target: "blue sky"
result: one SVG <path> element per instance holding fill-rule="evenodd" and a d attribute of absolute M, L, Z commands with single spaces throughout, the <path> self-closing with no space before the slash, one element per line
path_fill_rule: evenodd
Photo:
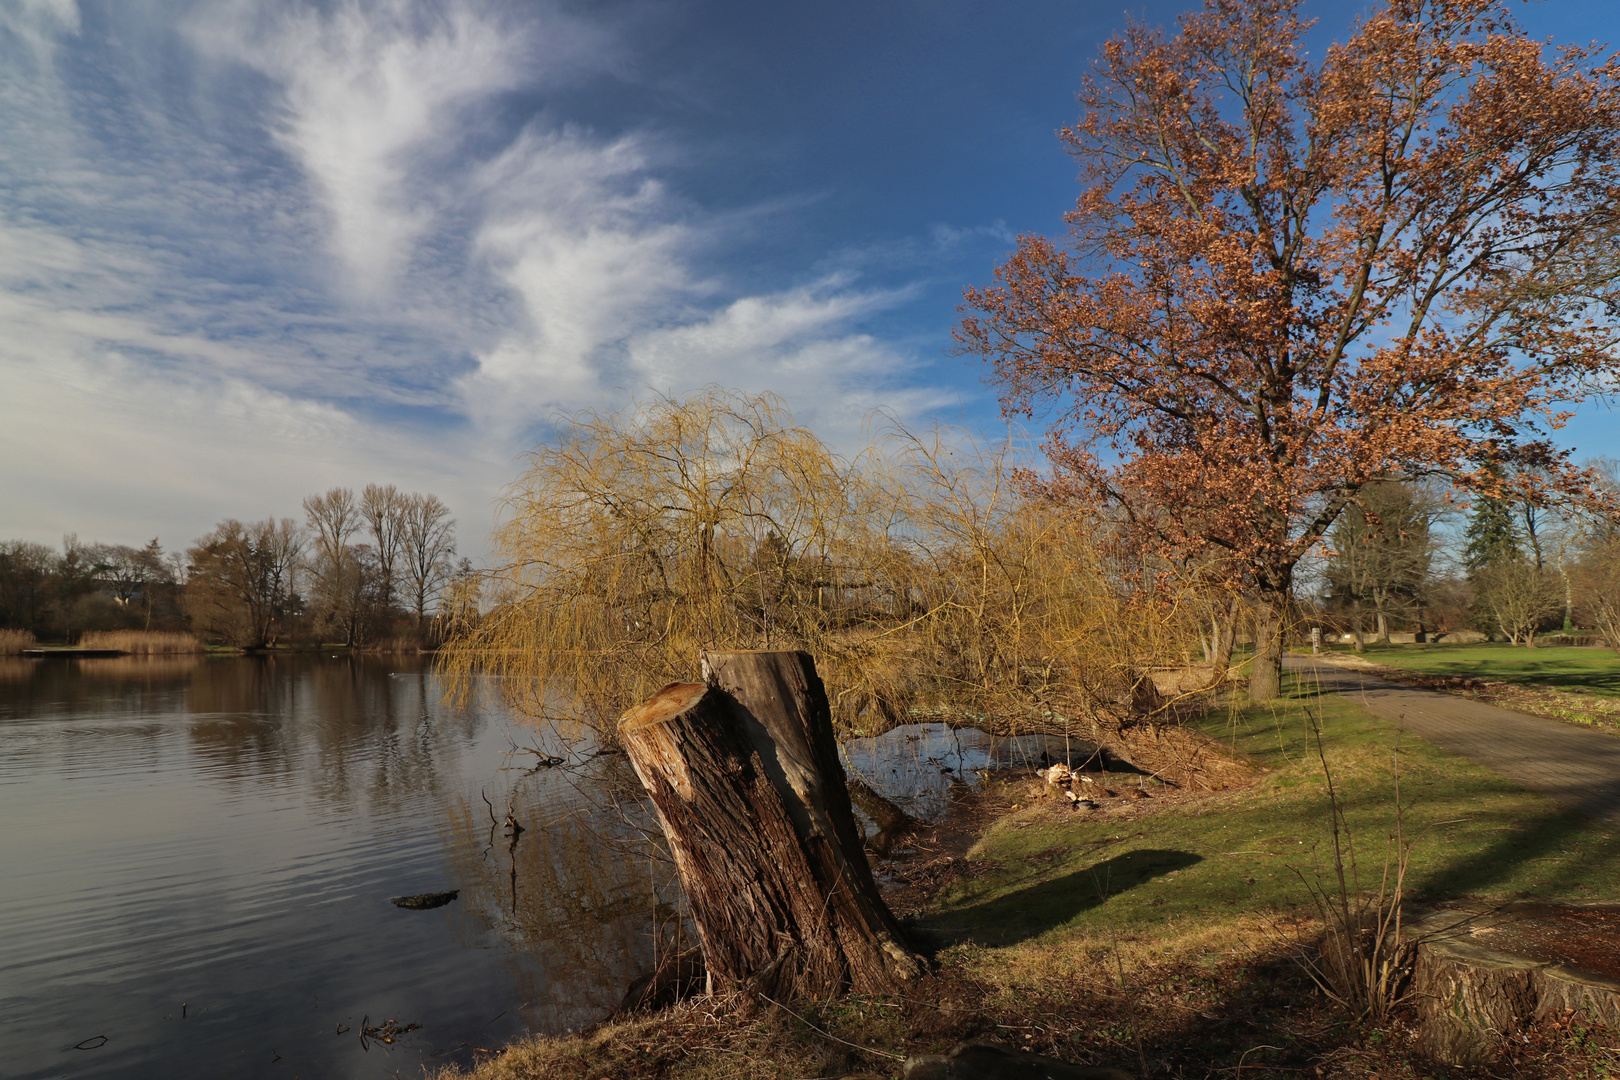
<path fill-rule="evenodd" d="M 813 3 L 482 0 L 0 0 L 0 519 L 0 535 L 56 543 L 62 535 L 183 547 L 223 517 L 297 516 L 300 497 L 333 485 L 382 482 L 441 495 L 459 516 L 463 549 L 481 551 L 499 490 L 558 414 L 711 383 L 777 392 L 828 438 L 852 446 L 872 410 L 995 429 L 997 408 L 974 363 L 946 352 L 962 286 L 985 281 L 1018 232 L 1056 233 L 1075 195 L 1074 168 L 1053 135 L 1074 113 L 1073 90 L 1100 42 L 1126 24 L 1126 8 L 1102 3 L 821 2 Z M 1541 38 L 1620 40 L 1614 6 L 1550 1 L 1522 6 L 1524 26 Z M 1595 409 L 1568 433 L 1583 454 L 1620 454 L 1611 412 Z M 1362 5 L 1320 3 L 1318 38 L 1341 37 Z M 1168 24 L 1185 2 L 1130 6 L 1134 18 Z"/>

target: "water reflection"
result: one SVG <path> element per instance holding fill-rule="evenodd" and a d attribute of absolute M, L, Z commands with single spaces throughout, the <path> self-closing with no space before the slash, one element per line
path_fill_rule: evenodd
<path fill-rule="evenodd" d="M 442 796 L 446 778 L 461 774 L 460 747 L 475 738 L 488 719 L 483 707 L 455 710 L 443 707 L 417 659 L 357 657 L 312 662 L 301 657 L 269 657 L 206 665 L 187 686 L 186 707 L 193 719 L 188 733 L 200 758 L 208 763 L 218 779 L 233 782 L 278 782 L 297 775 L 312 799 L 337 809 L 399 810 L 426 795 Z"/>
<path fill-rule="evenodd" d="M 0 1037 L 9 1077 L 265 1076 L 372 1077 L 470 1059 L 471 1047 L 495 1045 L 526 1030 L 561 1031 L 599 1020 L 652 964 L 657 938 L 682 932 L 672 870 L 647 839 L 635 781 L 621 758 L 518 727 L 490 701 L 457 710 L 441 705 L 434 680 L 414 658 L 186 657 L 0 661 L 0 926 Z M 424 1024 L 392 1045 L 363 1047 L 353 1032 L 364 1016 Z M 460 899 L 438 910 L 409 911 L 388 904 L 389 896 L 460 889 Z M 516 840 L 491 827 L 492 813 L 524 825 Z M 105 1033 L 94 1052 L 67 1049 Z M 550 755 L 566 760 L 553 768 L 533 768 Z M 513 737 L 542 753 L 514 753 Z"/>
<path fill-rule="evenodd" d="M 489 695 L 457 710 L 442 704 L 434 677 L 417 658 L 279 656 L 0 660 L 0 1029 L 6 1077 L 376 1077 L 469 1061 L 474 1047 L 493 1047 L 526 1031 L 572 1030 L 602 1018 L 661 955 L 692 943 L 673 869 L 659 847 L 636 780 L 622 756 L 514 722 Z M 919 818 L 943 813 L 952 783 L 977 783 L 977 769 L 1062 756 L 1062 741 L 1005 740 L 933 723 L 846 745 L 850 770 Z M 391 1045 L 359 1041 L 362 1019 L 420 1025 Z M 388 898 L 456 890 L 459 899 L 430 911 L 398 908 Z M 105 1034 L 93 1051 L 70 1048 Z"/>
<path fill-rule="evenodd" d="M 145 715 L 170 709 L 176 694 L 182 692 L 201 658 L 190 655 L 179 657 L 119 657 L 47 660 L 12 657 L 0 657 L 0 721 L 13 717 L 109 715 Z"/>
<path fill-rule="evenodd" d="M 678 885 L 665 853 L 647 835 L 653 824 L 637 797 L 638 783 L 619 755 L 591 756 L 589 744 L 568 748 L 554 743 L 549 749 L 560 755 L 571 748 L 577 764 L 518 772 L 508 785 L 451 802 L 445 820 L 444 845 L 447 858 L 454 863 L 467 915 L 511 946 L 508 956 L 526 1002 L 525 1015 L 538 1030 L 573 1030 L 602 1018 L 617 1005 L 628 985 L 655 965 L 658 947 L 678 947 L 683 930 Z"/>
<path fill-rule="evenodd" d="M 1114 765 L 1098 747 L 1089 741 L 1042 734 L 997 737 L 979 730 L 937 722 L 903 725 L 877 737 L 846 740 L 842 747 L 846 770 L 913 817 L 926 821 L 938 820 L 948 808 L 954 785 L 977 786 L 984 770 L 1041 766 L 1061 761 L 1074 767 Z"/>

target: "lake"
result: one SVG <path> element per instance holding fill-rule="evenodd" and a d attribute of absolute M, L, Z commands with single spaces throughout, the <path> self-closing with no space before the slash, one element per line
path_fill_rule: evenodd
<path fill-rule="evenodd" d="M 460 709 L 445 704 L 426 660 L 413 657 L 296 656 L 0 660 L 0 1078 L 271 1077 L 306 1080 L 414 1076 L 445 1063 L 465 1064 L 527 1032 L 561 1033 L 601 1020 L 662 950 L 690 944 L 672 868 L 659 857 L 634 776 L 622 756 L 518 721 L 488 692 Z M 977 770 L 1026 761 L 1043 746 L 927 723 L 846 745 L 846 760 L 875 788 L 922 817 L 942 813 L 954 784 L 976 782 Z M 391 897 L 460 890 L 455 901 L 427 911 L 400 908 Z M 503 824 L 508 815 L 524 827 L 514 838 Z"/>
<path fill-rule="evenodd" d="M 0 661 L 0 1077 L 378 1077 L 471 1058 L 528 1030 L 558 1032 L 599 1020 L 654 959 L 654 927 L 679 928 L 670 868 L 652 859 L 631 773 L 622 759 L 520 724 L 489 699 L 459 710 L 443 705 L 434 678 L 418 658 L 270 657 Z M 458 899 L 433 911 L 399 909 L 389 898 L 457 889 Z M 385 1023 L 423 1025 L 386 1043 L 360 1035 Z M 491 820 L 511 813 L 525 828 L 515 843 Z M 535 770 L 540 754 L 568 758 L 566 765 Z"/>

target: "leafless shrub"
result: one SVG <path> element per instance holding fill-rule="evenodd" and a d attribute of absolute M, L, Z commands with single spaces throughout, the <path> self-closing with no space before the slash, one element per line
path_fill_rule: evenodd
<path fill-rule="evenodd" d="M 1332 859 L 1327 878 L 1301 876 L 1324 926 L 1321 938 L 1312 949 L 1296 943 L 1296 960 L 1327 997 L 1359 1019 L 1386 1020 L 1409 996 L 1415 943 L 1402 937 L 1404 892 L 1412 845 L 1405 837 L 1405 807 L 1401 800 L 1398 745 L 1392 753 L 1394 819 L 1375 888 L 1363 881 L 1353 837 L 1323 745 L 1320 725 L 1314 714 L 1309 715 L 1327 790 Z"/>
<path fill-rule="evenodd" d="M 1476 572 L 1476 606 L 1487 614 L 1512 643 L 1534 647 L 1537 629 L 1563 609 L 1564 594 L 1561 582 L 1554 572 L 1540 568 L 1526 560 L 1500 560 Z"/>

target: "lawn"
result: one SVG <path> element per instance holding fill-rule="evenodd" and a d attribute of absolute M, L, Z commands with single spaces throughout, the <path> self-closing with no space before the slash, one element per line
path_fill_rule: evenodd
<path fill-rule="evenodd" d="M 1296 695 L 1269 706 L 1212 716 L 1202 723 L 1203 730 L 1268 770 L 1257 784 L 1126 822 L 1103 814 L 1081 817 L 1041 804 L 1016 812 L 989 830 L 970 855 L 996 868 L 938 896 L 928 924 L 994 947 L 1032 939 L 1121 935 L 1170 941 L 1195 925 L 1248 924 L 1256 917 L 1298 911 L 1307 899 L 1305 883 L 1331 870 L 1326 790 L 1311 730 L 1311 717 L 1320 722 L 1326 754 L 1352 831 L 1363 882 L 1375 884 L 1395 822 L 1394 763 L 1399 753 L 1405 833 L 1414 842 L 1410 888 L 1416 897 L 1482 896 L 1588 899 L 1620 897 L 1620 835 L 1374 718 L 1347 700 Z"/>
<path fill-rule="evenodd" d="M 1458 677 L 1495 679 L 1527 686 L 1620 699 L 1620 655 L 1608 649 L 1560 647 L 1530 649 L 1501 642 L 1470 645 L 1406 645 L 1370 646 L 1364 656 L 1372 662 L 1424 674 Z"/>

